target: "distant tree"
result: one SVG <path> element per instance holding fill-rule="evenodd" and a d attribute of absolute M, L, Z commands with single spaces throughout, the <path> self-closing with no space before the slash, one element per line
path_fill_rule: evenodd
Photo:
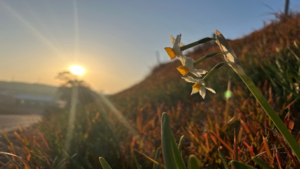
<path fill-rule="evenodd" d="M 61 80 L 63 82 L 61 86 L 58 89 L 58 94 L 61 100 L 66 101 L 66 108 L 69 108 L 70 106 L 72 94 L 72 88 L 75 86 L 77 86 L 78 90 L 78 104 L 86 105 L 93 102 L 97 99 L 98 96 L 96 92 L 92 91 L 88 86 L 83 80 L 79 80 L 77 76 L 68 71 L 63 71 L 65 72 L 60 72 L 57 77 L 57 79 Z"/>

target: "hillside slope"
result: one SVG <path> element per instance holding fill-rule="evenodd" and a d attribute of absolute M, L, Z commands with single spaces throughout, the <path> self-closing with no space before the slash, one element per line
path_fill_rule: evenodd
<path fill-rule="evenodd" d="M 255 56 L 265 56 L 262 58 L 254 58 L 254 61 L 258 64 L 263 60 L 270 60 L 278 50 L 285 50 L 294 47 L 294 43 L 300 45 L 300 18 L 299 14 L 293 14 L 289 17 L 285 17 L 281 15 L 278 15 L 276 20 L 271 21 L 268 25 L 247 35 L 242 38 L 230 41 L 230 43 L 235 52 L 246 69 L 250 66 L 247 62 L 247 54 L 251 54 Z M 162 64 L 155 67 L 149 76 L 139 83 L 127 89 L 112 96 L 112 98 L 125 99 L 135 99 L 135 97 L 150 93 L 156 97 L 153 99 L 157 99 L 160 95 L 173 93 L 169 88 L 177 84 L 181 85 L 185 85 L 179 73 L 175 68 L 181 64 L 176 60 L 168 63 Z M 210 44 L 206 44 L 195 47 L 191 52 L 185 54 L 196 60 L 207 54 L 220 51 L 217 45 Z M 217 56 L 208 60 L 204 64 L 200 64 L 200 68 L 208 70 L 218 63 L 223 61 L 223 56 Z M 182 38 L 184 38 L 183 34 Z"/>
<path fill-rule="evenodd" d="M 0 92 L 12 95 L 22 94 L 35 95 L 41 95 L 45 96 L 54 97 L 57 93 L 57 88 L 58 87 L 49 85 L 33 83 L 15 82 L 0 81 Z"/>

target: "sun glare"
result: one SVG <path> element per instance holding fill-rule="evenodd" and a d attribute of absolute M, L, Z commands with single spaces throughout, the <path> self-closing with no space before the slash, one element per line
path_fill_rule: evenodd
<path fill-rule="evenodd" d="M 74 75 L 79 75 L 79 76 L 83 74 L 85 72 L 84 68 L 78 65 L 72 65 L 70 68 L 71 73 L 76 74 Z"/>

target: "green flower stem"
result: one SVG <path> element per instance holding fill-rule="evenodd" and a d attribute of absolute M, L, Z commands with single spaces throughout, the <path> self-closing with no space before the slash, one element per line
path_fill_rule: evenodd
<path fill-rule="evenodd" d="M 257 88 L 253 82 L 246 74 L 243 69 L 239 69 L 236 72 L 243 81 L 254 96 L 258 101 L 262 107 L 271 119 L 277 128 L 283 136 L 289 145 L 299 161 L 300 161 L 300 147 L 296 140 L 295 140 L 293 136 L 288 130 L 282 121 L 276 113 L 269 104 L 261 93 Z"/>
<path fill-rule="evenodd" d="M 224 53 L 220 52 L 214 52 L 216 53 L 211 53 L 207 55 L 206 55 L 203 57 L 202 57 L 196 61 L 194 62 L 194 66 L 195 66 L 209 58 L 220 54 L 222 55 Z"/>
<path fill-rule="evenodd" d="M 225 64 L 229 64 L 226 62 L 222 62 L 220 63 L 215 66 L 204 76 L 203 80 L 207 80 L 213 73 L 214 75 L 214 72 Z"/>
<path fill-rule="evenodd" d="M 184 46 L 180 47 L 181 51 L 183 51 L 190 48 L 200 44 L 205 43 L 209 41 L 216 41 L 216 39 L 210 38 L 206 37 L 208 38 L 204 38 L 200 40 L 189 44 Z"/>

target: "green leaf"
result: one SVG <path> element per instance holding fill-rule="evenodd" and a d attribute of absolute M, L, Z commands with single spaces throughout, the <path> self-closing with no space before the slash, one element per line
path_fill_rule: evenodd
<path fill-rule="evenodd" d="M 162 136 L 162 149 L 164 162 L 167 169 L 176 169 L 177 167 L 175 160 L 175 159 L 172 146 L 172 142 L 171 140 L 172 134 L 170 131 L 169 121 L 169 117 L 168 117 L 167 113 L 163 113 L 162 118 L 162 132 L 161 130 Z"/>
<path fill-rule="evenodd" d="M 259 157 L 255 157 L 251 159 L 260 166 L 264 168 L 265 169 L 275 169 L 273 168 L 267 164 L 263 161 L 258 158 Z"/>
<path fill-rule="evenodd" d="M 196 156 L 194 155 L 190 155 L 188 159 L 188 169 L 199 169 L 200 168 L 199 163 L 200 163 Z"/>
<path fill-rule="evenodd" d="M 176 143 L 172 133 L 171 132 L 172 136 L 172 143 L 173 151 L 176 163 L 178 168 L 181 169 L 186 169 L 185 163 L 184 162 L 182 158 L 181 151 L 179 151 L 179 150 Z"/>
<path fill-rule="evenodd" d="M 103 157 L 99 157 L 99 161 L 103 169 L 112 169 Z"/>
<path fill-rule="evenodd" d="M 178 149 L 174 138 L 170 127 L 170 120 L 167 114 L 168 113 L 163 113 L 162 118 L 162 144 L 163 156 L 166 168 L 169 169 L 174 169 L 178 168 L 180 169 L 184 169 L 186 168 L 180 153 Z"/>
<path fill-rule="evenodd" d="M 230 162 L 234 167 L 236 169 L 255 169 L 255 168 L 246 164 L 242 163 L 238 161 L 233 160 Z"/>
<path fill-rule="evenodd" d="M 220 149 L 218 149 L 218 153 L 219 153 L 221 159 L 225 169 L 229 169 L 229 167 L 227 163 L 226 159 L 223 153 Z"/>
<path fill-rule="evenodd" d="M 161 148 L 158 148 L 156 151 L 154 159 L 156 161 L 158 161 L 160 152 L 161 150 Z M 158 169 L 158 164 L 154 163 L 153 165 L 153 169 Z"/>

